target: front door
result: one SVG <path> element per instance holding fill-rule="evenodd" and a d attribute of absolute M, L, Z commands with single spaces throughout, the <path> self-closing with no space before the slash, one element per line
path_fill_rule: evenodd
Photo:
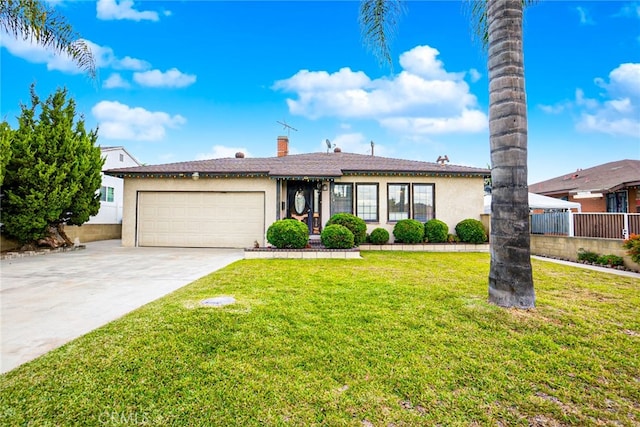
<path fill-rule="evenodd" d="M 321 200 L 320 182 L 306 181 L 288 181 L 287 186 L 287 218 L 293 218 L 305 223 L 307 225 L 310 234 L 320 234 L 321 214 L 320 206 Z"/>

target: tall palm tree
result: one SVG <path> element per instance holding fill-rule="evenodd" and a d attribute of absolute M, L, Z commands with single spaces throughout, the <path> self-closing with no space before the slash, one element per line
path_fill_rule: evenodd
<path fill-rule="evenodd" d="M 526 309 L 536 307 L 530 255 L 529 215 L 527 175 L 527 115 L 524 72 L 522 26 L 523 12 L 526 0 L 470 0 L 476 27 L 488 50 L 489 92 L 489 119 L 492 187 L 489 290 L 489 301 L 500 306 Z M 363 36 L 382 60 L 390 63 L 389 30 L 394 28 L 402 8 L 400 0 L 363 0 L 360 9 L 360 19 Z"/>
<path fill-rule="evenodd" d="M 52 49 L 59 54 L 67 54 L 83 70 L 93 79 L 97 76 L 94 58 L 88 46 L 72 28 L 65 18 L 53 8 L 38 0 L 0 0 L 0 30 L 15 37 L 33 41 L 41 46 Z"/>

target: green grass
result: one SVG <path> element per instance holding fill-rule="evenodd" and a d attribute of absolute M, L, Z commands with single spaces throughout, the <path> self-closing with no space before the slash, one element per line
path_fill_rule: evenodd
<path fill-rule="evenodd" d="M 640 280 L 533 260 L 538 309 L 530 311 L 505 310 L 486 303 L 489 256 L 485 254 L 363 252 L 363 260 L 248 260 L 237 262 L 0 377 L 0 425 L 29 425 L 196 425 L 397 426 L 430 425 L 636 425 L 640 424 Z M 201 299 L 222 295 L 234 296 L 238 303 L 221 308 L 199 306 Z"/>

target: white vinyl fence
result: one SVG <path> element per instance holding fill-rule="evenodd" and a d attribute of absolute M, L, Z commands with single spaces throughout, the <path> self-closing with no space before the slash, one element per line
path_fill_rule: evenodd
<path fill-rule="evenodd" d="M 614 239 L 624 239 L 628 238 L 630 234 L 640 234 L 640 214 L 636 213 L 577 213 L 565 211 L 566 212 L 553 212 L 534 214 L 530 216 L 531 234 L 562 235 L 576 237 L 590 237 Z"/>

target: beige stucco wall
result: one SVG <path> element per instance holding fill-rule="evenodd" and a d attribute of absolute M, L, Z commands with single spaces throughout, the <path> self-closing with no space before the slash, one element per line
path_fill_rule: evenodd
<path fill-rule="evenodd" d="M 276 180 L 265 178 L 208 178 L 202 177 L 198 180 L 186 178 L 126 178 L 124 182 L 124 196 L 122 230 L 122 245 L 126 247 L 136 246 L 136 226 L 137 192 L 142 191 L 218 191 L 265 192 L 265 232 L 269 225 L 275 221 L 276 215 Z M 263 236 L 263 241 L 259 242 L 263 247 L 266 242 L 266 236 Z"/>
<path fill-rule="evenodd" d="M 449 233 L 455 233 L 455 225 L 464 219 L 471 218 L 480 220 L 480 216 L 484 208 L 484 178 L 478 177 L 399 177 L 370 176 L 372 177 L 344 177 L 335 180 L 335 183 L 379 183 L 379 222 L 366 224 L 368 234 L 374 229 L 380 227 L 388 230 L 392 241 L 394 237 L 392 233 L 395 222 L 387 222 L 387 184 L 391 183 L 426 184 L 435 184 L 435 217 L 449 225 Z M 329 203 L 325 203 L 324 207 L 328 213 L 322 217 L 324 221 L 328 220 Z"/>
<path fill-rule="evenodd" d="M 121 224 L 92 224 L 86 223 L 81 226 L 65 226 L 64 229 L 68 237 L 74 242 L 77 237 L 81 243 L 105 240 L 117 239 L 121 238 Z M 1 234 L 0 239 L 0 248 L 2 251 L 14 249 L 18 248 L 22 246 L 17 240 L 10 239 Z"/>

